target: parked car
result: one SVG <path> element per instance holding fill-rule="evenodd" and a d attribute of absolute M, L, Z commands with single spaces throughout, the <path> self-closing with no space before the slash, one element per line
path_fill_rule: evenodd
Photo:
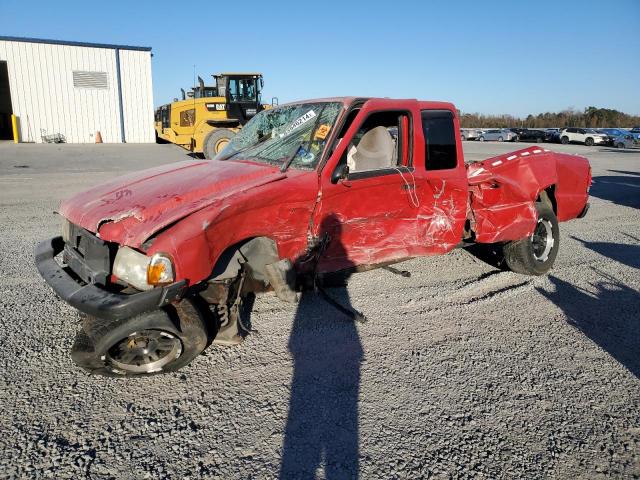
<path fill-rule="evenodd" d="M 610 145 L 615 146 L 615 141 L 618 137 L 630 134 L 627 130 L 616 128 L 602 128 L 595 130 L 599 133 L 607 135 L 607 143 Z"/>
<path fill-rule="evenodd" d="M 631 129 L 630 132 L 634 137 L 634 138 L 636 141 L 640 141 L 640 126 L 636 126 Z"/>
<path fill-rule="evenodd" d="M 412 258 L 449 252 L 462 244 L 492 244 L 504 251 L 505 266 L 522 275 L 543 275 L 551 269 L 559 250 L 559 223 L 586 215 L 591 172 L 587 158 L 532 147 L 465 165 L 460 139 L 456 106 L 451 103 L 373 98 L 338 98 L 287 104 L 257 113 L 212 161 L 188 160 L 133 173 L 78 193 L 63 202 L 58 211 L 62 218 L 61 234 L 39 244 L 34 258 L 39 272 L 59 297 L 85 314 L 70 355 L 75 362 L 93 374 L 128 377 L 175 371 L 193 361 L 210 343 L 237 344 L 250 332 L 239 313 L 247 311 L 250 296 L 270 290 L 283 301 L 298 302 L 298 292 L 317 288 L 328 303 L 353 320 L 363 320 L 362 315 L 343 305 L 321 288 L 327 279 Z M 391 130 L 397 131 L 398 141 L 393 140 Z"/>
<path fill-rule="evenodd" d="M 479 141 L 500 141 L 498 142 L 507 141 L 513 141 L 517 138 L 517 134 L 508 129 L 490 129 L 483 132 L 478 138 Z"/>
<path fill-rule="evenodd" d="M 571 127 L 562 130 L 560 134 L 560 140 L 562 144 L 567 144 L 573 142 L 585 144 L 587 146 L 591 146 L 595 144 L 606 144 L 607 140 L 607 135 L 601 134 L 595 131 L 595 129 L 589 128 L 577 128 Z"/>
<path fill-rule="evenodd" d="M 520 130 L 518 134 L 517 141 L 531 141 L 539 143 L 545 141 L 545 132 L 540 130 L 528 129 L 518 129 Z"/>
<path fill-rule="evenodd" d="M 471 140 L 475 140 L 479 137 L 482 132 L 482 130 L 477 129 L 465 128 L 464 129 L 460 129 L 461 140 L 464 141 Z"/>
<path fill-rule="evenodd" d="M 544 130 L 545 134 L 545 141 L 550 142 L 556 142 L 556 143 L 560 142 L 560 133 L 561 129 L 559 128 L 548 128 Z"/>
<path fill-rule="evenodd" d="M 627 133 L 613 138 L 611 145 L 617 148 L 632 148 L 635 143 L 635 139 L 632 133 Z"/>

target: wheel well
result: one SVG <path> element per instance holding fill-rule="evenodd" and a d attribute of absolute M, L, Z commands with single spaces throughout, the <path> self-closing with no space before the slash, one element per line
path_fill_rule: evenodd
<path fill-rule="evenodd" d="M 540 192 L 537 197 L 536 202 L 544 203 L 551 207 L 554 213 L 557 215 L 557 203 L 555 195 L 555 185 L 550 185 Z"/>
<path fill-rule="evenodd" d="M 268 237 L 254 237 L 245 239 L 226 248 L 216 261 L 211 276 L 211 280 L 222 280 L 235 278 L 239 274 L 242 263 L 247 263 L 251 268 L 253 277 L 259 281 L 266 281 L 265 269 L 265 265 L 274 263 L 280 260 L 278 253 L 276 242 Z"/>

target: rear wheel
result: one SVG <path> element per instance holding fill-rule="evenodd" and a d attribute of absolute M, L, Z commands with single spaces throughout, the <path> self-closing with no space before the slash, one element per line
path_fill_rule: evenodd
<path fill-rule="evenodd" d="M 547 204 L 537 203 L 536 207 L 538 214 L 538 219 L 533 234 L 529 237 L 516 241 L 509 242 L 503 246 L 504 259 L 509 269 L 517 273 L 532 275 L 541 275 L 546 273 L 552 268 L 559 249 L 559 227 L 557 219 L 552 209 Z"/>
<path fill-rule="evenodd" d="M 481 135 L 478 139 L 478 141 L 483 142 L 485 141 L 485 138 L 482 136 Z"/>
<path fill-rule="evenodd" d="M 498 142 L 502 142 L 503 140 L 503 136 L 502 138 L 501 136 L 497 138 Z"/>
<path fill-rule="evenodd" d="M 620 142 L 616 144 L 616 148 L 617 148 L 621 149 L 625 147 L 624 143 Z"/>
<path fill-rule="evenodd" d="M 541 143 L 545 140 L 544 139 L 543 137 L 537 137 L 537 143 Z"/>
<path fill-rule="evenodd" d="M 160 309 L 123 320 L 112 321 L 88 317 L 83 321 L 82 329 L 77 335 L 71 353 L 72 358 L 76 364 L 93 374 L 112 376 L 138 376 L 175 371 L 188 364 L 206 348 L 208 341 L 207 331 L 203 318 L 190 300 L 185 299 L 181 303 L 181 318 Z"/>
<path fill-rule="evenodd" d="M 210 131 L 206 136 L 203 143 L 203 153 L 206 159 L 213 159 L 228 143 L 235 134 L 236 133 L 231 130 L 223 128 L 219 128 Z"/>
<path fill-rule="evenodd" d="M 561 139 L 561 143 L 564 144 L 568 144 L 569 142 L 569 138 L 567 136 L 563 136 Z"/>
<path fill-rule="evenodd" d="M 593 146 L 594 144 L 594 139 L 590 137 L 589 137 L 585 139 L 585 145 L 588 146 Z"/>
<path fill-rule="evenodd" d="M 466 137 L 463 135 L 462 134 L 461 139 L 462 141 L 466 141 Z"/>

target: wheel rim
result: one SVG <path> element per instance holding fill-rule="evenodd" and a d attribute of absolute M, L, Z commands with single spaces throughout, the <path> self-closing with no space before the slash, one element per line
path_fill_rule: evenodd
<path fill-rule="evenodd" d="M 182 345 L 180 340 L 170 333 L 159 330 L 144 330 L 137 332 L 133 332 L 127 337 L 114 344 L 107 352 L 106 359 L 116 369 L 134 373 L 151 373 L 160 371 L 169 363 L 178 358 L 182 352 Z"/>
<path fill-rule="evenodd" d="M 220 152 L 223 148 L 224 149 L 229 142 L 229 139 L 227 138 L 223 138 L 216 142 L 214 150 L 216 154 Z"/>
<path fill-rule="evenodd" d="M 539 219 L 535 229 L 531 237 L 534 258 L 540 262 L 545 262 L 549 257 L 549 255 L 554 245 L 553 229 L 550 221 L 546 219 L 543 218 Z"/>

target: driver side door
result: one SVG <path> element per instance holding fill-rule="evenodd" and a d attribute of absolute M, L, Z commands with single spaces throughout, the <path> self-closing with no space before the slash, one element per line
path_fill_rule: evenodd
<path fill-rule="evenodd" d="M 420 128 L 420 112 L 415 101 L 371 100 L 364 104 L 351 123 L 340 127 L 341 131 L 334 141 L 333 151 L 323 169 L 320 178 L 320 199 L 312 219 L 312 234 L 317 238 L 328 237 L 328 242 L 318 265 L 318 272 L 330 272 L 396 261 L 410 257 L 422 242 L 416 229 L 419 203 L 415 197 L 418 172 L 412 164 L 422 161 L 415 158 L 413 147 L 415 140 L 416 128 Z M 339 166 L 349 165 L 350 171 L 345 179 L 332 178 Z"/>

